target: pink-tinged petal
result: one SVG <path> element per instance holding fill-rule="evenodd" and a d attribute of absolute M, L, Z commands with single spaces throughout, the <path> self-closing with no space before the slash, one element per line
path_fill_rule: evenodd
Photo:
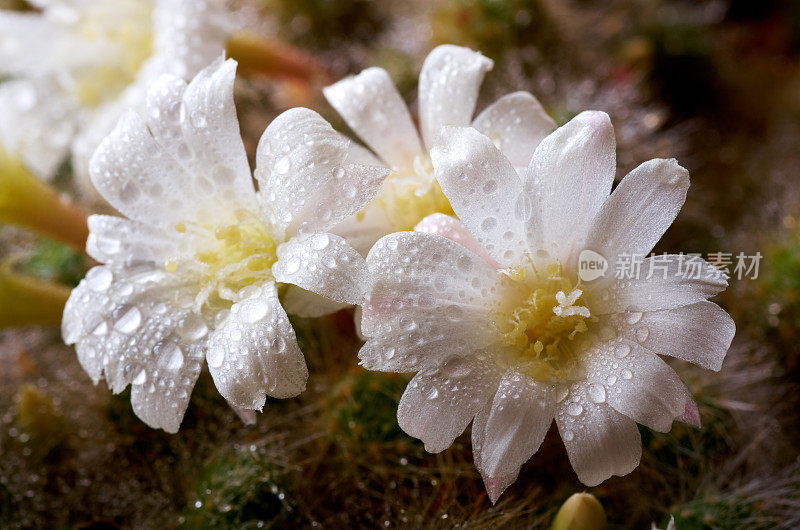
<path fill-rule="evenodd" d="M 440 235 L 456 242 L 470 250 L 482 258 L 494 268 L 500 268 L 499 264 L 494 261 L 467 229 L 459 220 L 451 216 L 440 213 L 435 213 L 426 217 L 415 226 L 414 230 L 418 232 L 428 233 Z"/>

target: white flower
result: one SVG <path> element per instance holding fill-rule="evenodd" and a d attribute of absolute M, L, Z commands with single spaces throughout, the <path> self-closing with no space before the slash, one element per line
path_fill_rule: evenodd
<path fill-rule="evenodd" d="M 62 330 L 66 343 L 75 343 L 80 363 L 96 382 L 104 376 L 115 393 L 132 383 L 133 410 L 149 425 L 174 432 L 178 429 L 204 358 L 221 394 L 237 409 L 262 409 L 267 395 L 282 399 L 304 391 L 308 371 L 292 328 L 278 297 L 280 291 L 286 310 L 306 304 L 311 290 L 342 303 L 361 303 L 366 273 L 362 256 L 327 230 L 365 205 L 389 171 L 345 163 L 349 143 L 315 112 L 295 108 L 277 117 L 262 135 L 256 156 L 257 193 L 240 134 L 232 95 L 236 62 L 219 60 L 198 74 L 189 85 L 176 76 L 162 76 L 148 91 L 145 118 L 130 110 L 98 148 L 89 165 L 93 182 L 105 198 L 128 218 L 92 215 L 86 252 L 105 265 L 92 268 L 66 303 Z"/>
<path fill-rule="evenodd" d="M 352 129 L 379 158 L 359 145 L 353 145 L 352 159 L 371 164 L 382 164 L 395 172 L 387 179 L 376 197 L 364 211 L 337 228 L 336 232 L 346 237 L 357 248 L 366 252 L 379 237 L 400 230 L 410 230 L 425 216 L 434 212 L 453 213 L 434 178 L 429 153 L 442 126 L 472 126 L 492 139 L 515 166 L 526 167 L 538 142 L 557 127 L 534 96 L 526 92 L 517 92 L 504 96 L 485 109 L 473 121 L 473 115 L 480 86 L 485 74 L 494 65 L 491 60 L 467 48 L 444 45 L 433 49 L 424 62 L 419 77 L 419 114 L 422 140 L 418 133 L 408 109 L 386 71 L 380 68 L 368 68 L 356 76 L 344 79 L 324 90 L 325 96 Z"/>
<path fill-rule="evenodd" d="M 395 233 L 379 240 L 366 258 L 372 284 L 363 306 L 362 333 L 369 339 L 358 355 L 367 369 L 415 373 L 397 409 L 400 426 L 432 452 L 444 451 L 472 420 L 473 457 L 493 501 L 515 480 L 521 465 L 536 452 L 554 418 L 576 474 L 584 484 L 594 486 L 613 475 L 626 475 L 640 463 L 641 445 L 637 422 L 659 431 L 668 431 L 675 418 L 698 424 L 697 407 L 679 377 L 658 355 L 667 354 L 718 371 L 735 331 L 731 317 L 707 299 L 726 287 L 726 278 L 701 259 L 700 279 L 680 279 L 678 256 L 667 256 L 668 273 L 618 282 L 612 272 L 591 282 L 579 282 L 576 261 L 581 249 L 591 249 L 613 262 L 621 253 L 647 254 L 675 218 L 684 201 L 689 184 L 688 173 L 673 160 L 649 160 L 631 172 L 609 196 L 615 172 L 615 141 L 607 114 L 586 111 L 545 138 L 537 148 L 526 171 L 518 172 L 487 137 L 470 128 L 445 128 L 431 154 L 437 179 L 462 223 L 439 213 L 426 218 L 415 232 Z M 649 257 L 641 267 L 646 274 Z"/>
<path fill-rule="evenodd" d="M 88 162 L 94 150 L 128 107 L 142 110 L 147 87 L 163 72 L 188 80 L 222 53 L 229 29 L 222 0 L 117 0 L 110 2 L 87 0 L 39 0 L 34 2 L 41 12 L 23 12 L 0 10 L 0 78 L 9 77 L 8 81 L 0 83 L 0 145 L 20 157 L 40 178 L 49 179 L 70 151 L 78 183 L 89 189 Z"/>

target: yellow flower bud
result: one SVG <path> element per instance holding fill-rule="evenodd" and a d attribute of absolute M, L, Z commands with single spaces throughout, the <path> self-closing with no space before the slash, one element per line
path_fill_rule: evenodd
<path fill-rule="evenodd" d="M 575 493 L 566 500 L 557 513 L 550 530 L 604 530 L 606 527 L 606 516 L 603 508 L 600 502 L 592 495 L 588 493 Z"/>

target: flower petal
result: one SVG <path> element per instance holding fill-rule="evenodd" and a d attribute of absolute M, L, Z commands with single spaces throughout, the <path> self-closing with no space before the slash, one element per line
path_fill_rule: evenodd
<path fill-rule="evenodd" d="M 278 250 L 278 260 L 271 268 L 276 281 L 293 284 L 337 302 L 359 304 L 363 301 L 364 293 L 367 286 L 367 274 L 364 258 L 339 236 L 327 233 L 318 233 L 309 237 L 296 237 L 281 245 Z"/>
<path fill-rule="evenodd" d="M 456 214 L 494 261 L 506 268 L 518 265 L 527 249 L 524 232 L 524 226 L 520 221 L 516 208 L 508 206 L 516 204 L 522 192 L 523 183 L 509 162 L 492 143 L 490 139 L 471 128 L 448 128 L 444 128 L 437 144 L 431 152 L 436 177 Z"/>
<path fill-rule="evenodd" d="M 211 374 L 219 391 L 233 406 L 245 409 L 261 410 L 265 404 L 267 395 L 278 398 L 294 397 L 304 391 L 308 374 L 306 363 L 297 343 L 294 331 L 279 301 L 274 283 L 269 282 L 256 286 L 250 297 L 233 304 L 230 315 L 220 327 L 210 334 L 208 342 L 207 360 Z"/>
<path fill-rule="evenodd" d="M 520 91 L 502 97 L 481 112 L 472 123 L 472 127 L 491 139 L 515 167 L 527 167 L 536 148 L 542 140 L 556 129 L 556 123 L 545 111 L 537 99 L 531 93 Z"/>
<path fill-rule="evenodd" d="M 172 297 L 180 294 L 184 286 L 171 280 L 163 272 L 146 266 L 119 268 L 100 266 L 92 269 L 72 293 L 65 307 L 62 328 L 63 337 L 67 344 L 75 343 L 79 361 L 96 384 L 104 375 L 112 391 L 119 394 L 129 384 L 133 384 L 132 401 L 136 414 L 150 426 L 176 432 L 189 401 L 189 396 L 201 369 L 203 357 L 199 349 L 206 327 L 202 321 L 188 310 L 176 305 Z"/>
<path fill-rule="evenodd" d="M 397 414 L 400 427 L 408 434 L 423 441 L 428 452 L 437 453 L 447 449 L 463 431 L 476 414 L 491 398 L 501 378 L 502 374 L 492 360 L 477 357 L 449 359 L 438 368 L 418 373 L 412 378 L 400 401 Z"/>
<path fill-rule="evenodd" d="M 427 148 L 432 149 L 442 126 L 468 126 L 471 122 L 481 83 L 486 72 L 493 68 L 493 61 L 467 48 L 450 45 L 442 45 L 433 49 L 424 61 L 420 74 L 418 91 L 419 97 L 419 114 L 423 139 Z"/>
<path fill-rule="evenodd" d="M 325 97 L 362 140 L 390 166 L 396 168 L 412 168 L 414 158 L 423 154 L 421 143 L 407 107 L 387 72 L 383 68 L 367 68 L 356 76 L 346 78 L 323 90 Z"/>
<path fill-rule="evenodd" d="M 496 269 L 500 267 L 486 252 L 477 240 L 473 237 L 464 224 L 454 217 L 440 213 L 435 213 L 426 217 L 414 227 L 414 231 L 440 235 L 456 242 L 475 253 Z"/>
<path fill-rule="evenodd" d="M 637 342 L 650 351 L 660 355 L 667 355 L 693 363 L 703 368 L 717 371 L 721 369 L 726 354 L 735 334 L 735 322 L 722 308 L 712 302 L 701 301 L 693 304 L 671 309 L 641 313 L 636 311 L 611 316 L 606 320 L 619 335 L 627 340 Z"/>
<path fill-rule="evenodd" d="M 507 476 L 518 473 L 521 466 L 535 454 L 542 442 L 553 420 L 555 412 L 555 398 L 549 385 L 538 383 L 529 377 L 510 370 L 503 375 L 486 420 L 484 442 L 480 449 L 481 474 L 487 477 Z"/>
<path fill-rule="evenodd" d="M 476 415 L 473 421 L 471 434 L 473 457 L 475 465 L 483 480 L 488 496 L 494 505 L 506 488 L 515 482 L 519 473 L 519 468 L 510 474 L 499 476 L 490 476 L 485 473 L 481 459 L 482 449 L 484 445 L 486 437 L 486 426 L 492 406 L 493 402 L 489 401 Z"/>
<path fill-rule="evenodd" d="M 255 175 L 260 185 L 259 195 L 264 214 L 273 226 L 277 227 L 290 237 L 299 232 L 325 231 L 361 209 L 375 194 L 389 172 L 386 168 L 364 166 L 344 163 L 349 153 L 349 141 L 336 131 L 318 114 L 308 109 L 296 108 L 282 113 L 268 126 L 259 143 Z"/>
<path fill-rule="evenodd" d="M 376 243 L 366 260 L 370 276 L 370 289 L 364 302 L 362 313 L 362 333 L 370 339 L 359 354 L 363 364 L 368 368 L 386 371 L 412 371 L 422 366 L 436 366 L 447 356 L 466 355 L 488 344 L 493 338 L 486 302 L 490 292 L 497 289 L 498 278 L 493 268 L 474 253 L 444 237 L 416 232 L 401 232 L 386 236 Z"/>
<path fill-rule="evenodd" d="M 532 158 L 525 183 L 527 196 L 531 203 L 532 212 L 540 212 L 541 218 L 531 218 L 528 230 L 529 243 L 532 248 L 546 251 L 563 263 L 570 263 L 577 258 L 592 222 L 610 193 L 615 173 L 615 141 L 613 129 L 608 115 L 602 112 L 588 111 L 580 114 L 545 138 L 536 149 Z"/>
<path fill-rule="evenodd" d="M 621 252 L 643 257 L 648 254 L 674 220 L 685 201 L 689 185 L 689 176 L 687 171 L 674 160 L 654 159 L 640 165 L 622 180 L 599 212 L 587 236 L 585 247 L 599 253 L 611 263 L 617 263 L 617 257 Z"/>
<path fill-rule="evenodd" d="M 70 142 L 84 116 L 74 101 L 62 92 L 50 80 L 13 79 L 0 83 L 0 107 L 3 111 L 3 117 L 0 121 L 0 146 L 10 154 L 19 156 L 30 170 L 45 181 L 53 178 L 59 166 L 67 157 Z"/>
<path fill-rule="evenodd" d="M 156 267 L 162 266 L 168 257 L 175 254 L 176 241 L 163 230 L 157 227 L 120 217 L 103 215 L 92 215 L 88 217 L 89 234 L 86 245 L 86 249 L 89 256 L 102 263 L 132 264 L 146 263 Z"/>
<path fill-rule="evenodd" d="M 687 269 L 686 255 L 655 255 L 642 260 L 639 275 L 628 280 L 618 281 L 614 278 L 602 278 L 585 284 L 584 291 L 591 308 L 592 314 L 599 315 L 629 311 L 656 311 L 681 307 L 703 301 L 715 295 L 726 288 L 727 280 L 724 274 L 707 262 L 699 258 L 693 261 L 692 269 Z"/>
<path fill-rule="evenodd" d="M 588 399 L 588 384 L 584 382 L 575 384 L 569 396 L 560 402 L 555 418 L 560 433 L 573 468 L 583 484 L 593 487 L 614 475 L 623 476 L 634 470 L 640 462 L 642 449 L 640 435 L 635 422 L 629 418 L 619 413 L 606 403 L 595 403 Z"/>
<path fill-rule="evenodd" d="M 642 424 L 661 432 L 669 431 L 674 420 L 685 412 L 686 398 L 684 390 L 685 386 L 673 369 L 657 356 L 635 343 L 617 339 L 604 344 L 585 354 L 584 359 L 590 385 L 587 390 L 588 400 L 595 403 L 607 403 L 619 412 Z"/>

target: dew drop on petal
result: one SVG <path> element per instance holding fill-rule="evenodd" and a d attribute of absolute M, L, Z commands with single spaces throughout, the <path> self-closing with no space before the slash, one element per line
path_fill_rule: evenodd
<path fill-rule="evenodd" d="M 637 341 L 639 342 L 643 342 L 647 340 L 649 336 L 649 329 L 646 327 L 641 327 L 636 330 L 635 335 Z"/>
<path fill-rule="evenodd" d="M 210 347 L 207 353 L 207 361 L 209 366 L 213 368 L 219 368 L 223 364 L 225 357 L 225 351 L 224 347 L 220 344 L 215 344 Z"/>
<path fill-rule="evenodd" d="M 616 383 L 617 379 L 617 376 L 613 374 L 610 374 L 606 379 L 607 384 L 611 386 L 612 386 Z"/>
<path fill-rule="evenodd" d="M 132 384 L 137 385 L 143 385 L 146 381 L 147 377 L 146 372 L 143 368 L 132 382 Z"/>
<path fill-rule="evenodd" d="M 330 241 L 330 237 L 326 234 L 317 234 L 312 237 L 310 244 L 313 249 L 318 251 L 323 250 L 328 247 Z"/>
<path fill-rule="evenodd" d="M 569 390 L 566 385 L 561 384 L 563 385 L 559 385 L 556 389 L 556 402 L 559 403 L 563 401 L 568 395 L 569 394 Z"/>
<path fill-rule="evenodd" d="M 571 441 L 574 439 L 574 435 L 573 431 L 569 430 L 566 430 L 563 434 L 563 439 L 566 441 Z"/>
<path fill-rule="evenodd" d="M 583 412 L 583 408 L 580 404 L 575 402 L 572 402 L 567 405 L 566 410 L 567 413 L 572 416 L 579 416 Z"/>
<path fill-rule="evenodd" d="M 615 346 L 614 353 L 617 358 L 625 358 L 631 353 L 631 348 L 628 344 L 622 343 Z"/>
<path fill-rule="evenodd" d="M 125 334 L 133 333 L 140 326 L 142 318 L 141 313 L 135 306 L 124 306 L 117 311 L 121 314 L 114 324 L 114 328 L 118 331 Z"/>
<path fill-rule="evenodd" d="M 108 289 L 112 282 L 113 278 L 113 273 L 108 268 L 102 267 L 95 267 L 88 271 L 85 278 L 86 283 L 89 288 L 97 292 L 102 292 Z"/>
<path fill-rule="evenodd" d="M 606 392 L 604 387 L 600 384 L 594 383 L 589 387 L 587 392 L 590 400 L 594 403 L 602 403 L 606 401 Z"/>
<path fill-rule="evenodd" d="M 252 298 L 241 302 L 239 309 L 239 315 L 242 321 L 248 324 L 252 324 L 261 320 L 269 313 L 269 305 L 263 300 L 259 298 Z"/>
<path fill-rule="evenodd" d="M 428 399 L 431 400 L 436 399 L 439 395 L 438 389 L 437 389 L 434 387 L 428 395 Z"/>
<path fill-rule="evenodd" d="M 626 322 L 631 325 L 635 324 L 641 320 L 643 313 L 639 311 L 630 311 L 626 313 L 625 318 Z"/>
<path fill-rule="evenodd" d="M 293 256 L 289 258 L 286 262 L 285 267 L 285 272 L 290 275 L 295 274 L 300 268 L 301 264 L 299 258 Z"/>
<path fill-rule="evenodd" d="M 630 380 L 633 376 L 632 372 L 628 369 L 624 369 L 621 373 L 622 378 L 628 380 Z"/>

